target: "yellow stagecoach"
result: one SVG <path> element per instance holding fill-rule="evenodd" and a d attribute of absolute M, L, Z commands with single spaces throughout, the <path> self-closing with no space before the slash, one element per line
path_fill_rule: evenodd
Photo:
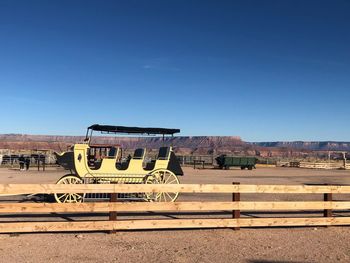
<path fill-rule="evenodd" d="M 102 125 L 95 124 L 88 128 L 84 143 L 75 144 L 70 151 L 64 152 L 60 154 L 56 153 L 57 162 L 66 169 L 72 172 L 64 176 L 57 181 L 57 184 L 70 184 L 93 183 L 98 184 L 115 183 L 138 184 L 136 183 L 155 184 L 179 184 L 179 180 L 177 176 L 182 176 L 183 172 L 178 160 L 173 151 L 172 147 L 160 147 L 157 156 L 153 159 L 146 158 L 146 149 L 142 148 L 135 149 L 133 155 L 129 154 L 128 157 L 123 156 L 123 151 L 121 147 L 114 145 L 95 145 L 91 144 L 93 131 L 98 131 L 102 133 L 113 134 L 121 133 L 128 134 L 155 135 L 162 135 L 164 140 L 164 135 L 172 135 L 181 131 L 178 129 L 148 128 Z M 65 193 L 61 194 L 55 194 L 55 201 L 62 203 L 82 202 L 86 199 L 107 198 L 107 195 L 91 194 L 88 195 L 76 193 L 70 194 Z M 163 202 L 176 200 L 178 193 L 163 192 L 159 193 L 152 193 L 134 194 L 132 198 L 143 199 L 149 201 L 159 201 Z"/>

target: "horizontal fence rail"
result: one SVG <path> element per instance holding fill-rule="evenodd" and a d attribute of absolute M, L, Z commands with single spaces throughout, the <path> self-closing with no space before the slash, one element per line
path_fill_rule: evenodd
<path fill-rule="evenodd" d="M 65 231 L 70 232 L 93 231 L 134 230 L 160 229 L 213 228 L 255 227 L 289 226 L 325 226 L 350 225 L 350 217 L 338 217 L 336 218 L 260 218 L 220 219 L 175 219 L 153 220 L 129 220 L 107 221 L 88 221 L 66 222 L 42 222 L 0 223 L 0 233 L 27 232 L 61 232 Z"/>
<path fill-rule="evenodd" d="M 322 169 L 339 169 L 344 168 L 344 164 L 340 163 L 320 163 L 314 162 L 316 163 L 306 162 L 300 162 L 299 165 L 300 168 L 305 168 Z"/>
<path fill-rule="evenodd" d="M 350 169 L 350 165 L 348 163 L 340 162 L 310 162 L 292 161 L 281 161 L 277 163 L 277 166 L 288 167 L 300 168 L 317 169 Z"/>
<path fill-rule="evenodd" d="M 336 201 L 332 200 L 332 194 L 350 194 L 350 186 L 328 185 L 255 185 L 235 183 L 231 185 L 225 184 L 181 184 L 177 185 L 147 184 L 79 184 L 72 185 L 40 184 L 0 184 L 0 195 L 42 194 L 65 193 L 110 193 L 110 202 L 64 203 L 41 203 L 25 202 L 17 203 L 5 201 L 0 202 L 0 212 L 2 219 L 10 215 L 12 221 L 0 221 L 0 233 L 23 232 L 54 232 L 77 231 L 106 231 L 152 229 L 220 228 L 260 227 L 285 226 L 323 226 L 350 225 L 350 217 L 342 215 L 335 217 L 332 211 L 338 211 L 346 214 L 350 208 L 350 201 Z M 232 201 L 223 202 L 219 201 L 145 202 L 118 202 L 117 193 L 149 193 L 151 192 L 210 193 L 214 194 L 223 193 L 232 193 Z M 184 213 L 189 215 L 193 212 L 202 213 L 206 212 L 217 211 L 229 213 L 233 218 L 193 218 L 161 219 L 157 218 L 149 219 L 119 219 L 119 212 L 135 212 L 153 216 L 150 212 Z M 29 215 L 35 218 L 39 212 L 42 219 L 42 213 L 62 213 L 66 214 L 83 213 L 90 216 L 97 213 L 109 213 L 109 220 L 74 221 L 50 222 L 17 222 L 19 218 Z M 324 201 L 240 201 L 243 193 L 270 194 L 322 194 Z M 241 217 L 241 211 L 265 211 L 268 217 L 263 218 Z M 274 211 L 288 211 L 288 217 L 270 218 Z M 305 217 L 305 211 L 313 211 L 313 215 L 323 211 L 323 216 Z M 290 217 L 290 211 L 298 213 L 298 217 Z"/>
<path fill-rule="evenodd" d="M 191 193 L 270 193 L 297 193 L 301 194 L 312 193 L 327 193 L 350 194 L 350 186 L 326 185 L 248 185 L 250 184 L 242 185 L 212 184 L 129 184 L 73 184 L 69 185 L 63 184 L 0 184 L 0 195 L 40 194 L 69 193 L 129 193 L 168 192 Z"/>
<path fill-rule="evenodd" d="M 303 201 L 294 202 L 280 201 L 260 201 L 256 202 L 250 201 L 242 201 L 238 202 L 158 202 L 160 203 L 152 202 L 148 203 L 142 202 L 119 202 L 114 203 L 110 202 L 82 203 L 0 203 L 0 213 L 57 213 L 90 212 L 107 212 L 111 211 L 124 212 L 163 211 L 214 211 L 231 210 L 254 211 L 284 211 L 307 210 L 321 210 L 325 209 L 340 210 L 350 209 L 350 201 L 335 201 L 331 202 L 311 201 L 307 202 Z"/>

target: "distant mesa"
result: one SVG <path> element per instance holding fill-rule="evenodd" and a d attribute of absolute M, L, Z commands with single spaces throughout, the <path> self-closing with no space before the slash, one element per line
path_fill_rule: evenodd
<path fill-rule="evenodd" d="M 99 144 L 117 144 L 124 148 L 131 149 L 139 147 L 144 147 L 150 149 L 156 149 L 164 145 L 174 145 L 177 154 L 184 155 L 197 154 L 195 155 L 220 154 L 224 153 L 229 154 L 250 155 L 266 157 L 273 157 L 280 156 L 284 157 L 293 156 L 303 156 L 313 151 L 350 151 L 350 142 L 336 142 L 330 141 L 316 142 L 305 142 L 301 141 L 287 142 L 245 142 L 238 136 L 186 136 L 166 137 L 164 143 L 160 137 L 115 137 L 95 136 L 92 143 Z M 85 137 L 81 136 L 63 136 L 41 135 L 13 134 L 2 134 L 0 137 L 0 149 L 21 150 L 44 149 L 48 149 L 59 152 L 67 150 L 70 145 L 83 141 Z"/>

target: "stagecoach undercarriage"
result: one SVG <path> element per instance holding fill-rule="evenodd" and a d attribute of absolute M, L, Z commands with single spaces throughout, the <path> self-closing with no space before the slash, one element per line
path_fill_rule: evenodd
<path fill-rule="evenodd" d="M 57 183 L 60 184 L 128 184 L 179 184 L 179 181 L 176 175 L 170 171 L 166 170 L 159 170 L 146 175 L 117 175 L 96 176 L 90 175 L 83 178 L 73 174 L 69 174 L 61 178 Z M 162 192 L 158 193 L 118 193 L 118 199 L 132 201 L 168 202 L 172 202 L 176 200 L 178 196 L 178 193 Z M 110 194 L 106 193 L 86 193 L 88 194 L 76 193 L 70 194 L 55 194 L 54 196 L 57 202 L 62 203 L 71 203 L 91 201 L 108 201 L 110 198 Z"/>

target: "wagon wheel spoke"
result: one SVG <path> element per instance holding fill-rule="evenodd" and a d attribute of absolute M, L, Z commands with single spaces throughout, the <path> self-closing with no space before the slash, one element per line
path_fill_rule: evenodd
<path fill-rule="evenodd" d="M 161 193 L 156 193 L 155 201 L 156 200 L 161 200 Z"/>
<path fill-rule="evenodd" d="M 78 194 L 73 194 L 75 202 L 77 202 L 81 200 L 81 196 Z"/>
<path fill-rule="evenodd" d="M 166 197 L 164 192 L 162 192 L 162 197 L 164 198 L 162 198 L 165 203 L 167 201 L 166 198 Z"/>
<path fill-rule="evenodd" d="M 66 196 L 68 194 L 59 194 L 58 197 L 60 199 Z"/>
<path fill-rule="evenodd" d="M 162 194 L 164 202 L 167 202 L 168 201 L 166 197 L 166 192 L 163 192 Z"/>
<path fill-rule="evenodd" d="M 171 202 L 173 199 L 173 197 L 167 192 L 165 192 L 167 196 L 169 196 Z"/>
<path fill-rule="evenodd" d="M 76 201 L 81 199 L 82 197 L 80 194 L 74 193 L 73 192 L 72 197 L 74 197 L 75 202 Z"/>
<path fill-rule="evenodd" d="M 171 184 L 178 181 L 175 179 L 172 180 L 172 181 L 167 184 Z"/>
<path fill-rule="evenodd" d="M 64 203 L 66 203 L 67 200 L 69 195 L 67 194 L 63 202 Z"/>
<path fill-rule="evenodd" d="M 173 193 L 169 193 L 169 195 L 172 195 L 172 200 L 176 199 L 178 195 L 178 193 L 176 192 L 171 192 Z"/>
<path fill-rule="evenodd" d="M 164 183 L 168 183 L 168 182 L 171 178 L 169 175 L 164 182 Z"/>

